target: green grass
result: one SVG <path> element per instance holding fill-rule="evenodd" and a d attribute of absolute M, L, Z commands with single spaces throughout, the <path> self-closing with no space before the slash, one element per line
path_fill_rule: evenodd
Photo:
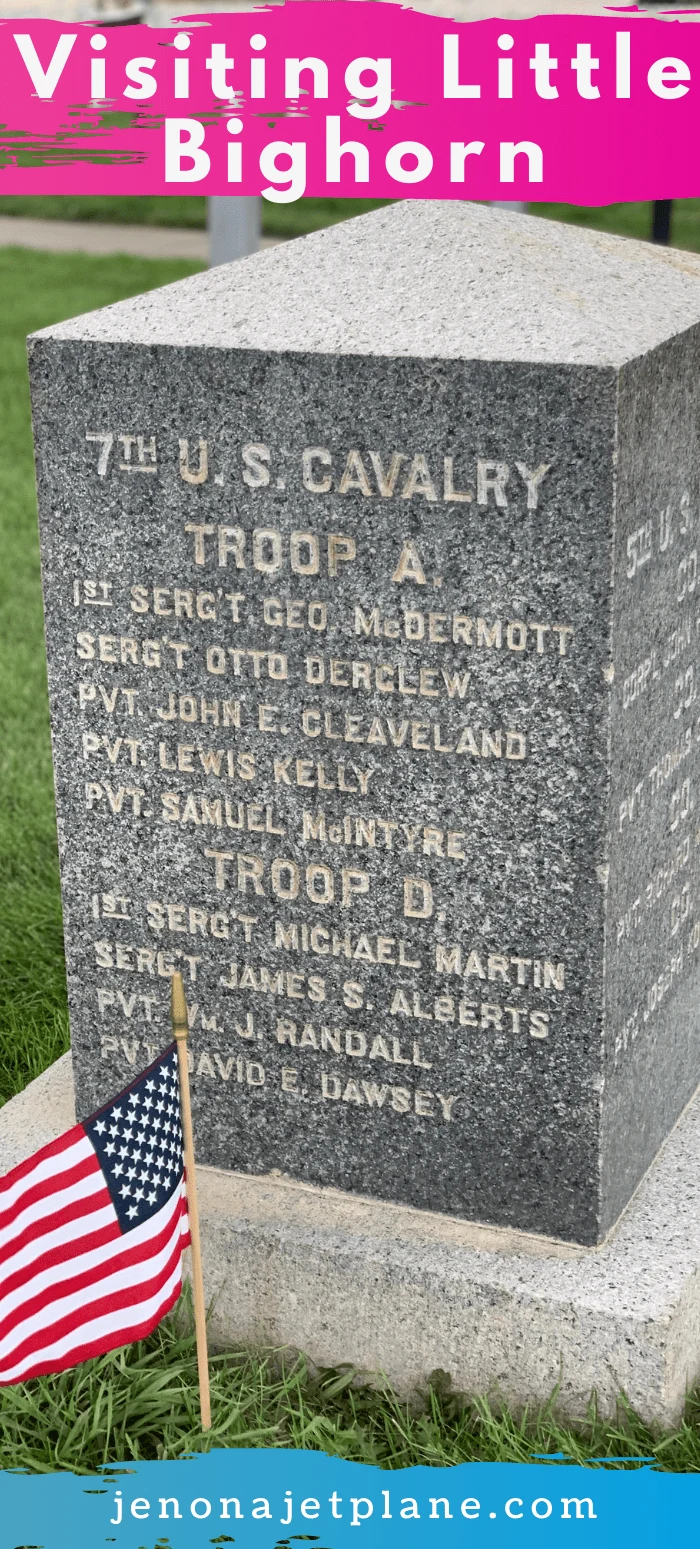
<path fill-rule="evenodd" d="M 542 203 L 527 206 L 530 213 L 625 236 L 648 240 L 651 234 L 652 208 L 650 202 L 612 204 L 608 206 L 592 207 Z M 672 215 L 671 242 L 674 247 L 700 252 L 700 199 L 674 201 Z"/>
<path fill-rule="evenodd" d="M 473 1459 L 523 1461 L 535 1453 L 564 1452 L 574 1460 L 654 1453 L 661 1467 L 677 1471 L 700 1471 L 700 1399 L 691 1399 L 683 1426 L 673 1435 L 657 1440 L 622 1404 L 616 1424 L 600 1422 L 592 1406 L 587 1423 L 574 1429 L 556 1425 L 552 1407 L 518 1417 L 483 1400 L 469 1402 L 453 1394 L 443 1376 L 409 1406 L 375 1383 L 360 1382 L 349 1368 L 313 1373 L 301 1358 L 283 1369 L 278 1355 L 217 1354 L 212 1362 L 213 1431 L 204 1439 L 199 1428 L 195 1354 L 192 1337 L 169 1321 L 148 1341 L 85 1364 L 72 1372 L 0 1390 L 0 1467 L 89 1471 L 109 1461 L 176 1456 L 206 1446 L 307 1447 L 391 1468 L 418 1464 L 447 1464 Z M 33 329 L 194 272 L 198 266 L 181 262 L 47 254 L 0 248 L 0 529 L 2 540 L 0 575 L 0 978 L 0 1103 L 10 1097 L 67 1047 L 67 1023 L 27 379 L 24 336 Z"/>
<path fill-rule="evenodd" d="M 204 228 L 206 224 L 206 199 L 200 196 L 175 195 L 171 196 L 0 196 L 0 215 L 19 215 L 37 218 L 185 227 Z M 376 199 L 307 198 L 288 205 L 279 205 L 263 201 L 263 231 L 267 236 L 298 236 L 381 206 L 392 201 Z"/>
<path fill-rule="evenodd" d="M 194 272 L 199 265 L 115 257 L 97 258 L 0 249 L 0 524 L 2 563 L 0 567 L 0 876 L 3 880 L 0 924 L 0 1102 L 14 1094 L 67 1047 L 68 1036 L 40 586 L 39 560 L 25 343 L 28 331 Z"/>
<path fill-rule="evenodd" d="M 664 1471 L 695 1472 L 700 1468 L 700 1404 L 692 1403 L 677 1433 L 660 1440 L 623 1408 L 614 1424 L 599 1421 L 592 1406 L 587 1422 L 575 1428 L 557 1424 L 549 1407 L 518 1417 L 483 1400 L 469 1402 L 452 1393 L 444 1374 L 437 1373 L 410 1405 L 400 1401 L 385 1384 L 363 1380 L 350 1367 L 312 1371 L 303 1358 L 281 1360 L 279 1351 L 254 1355 L 239 1351 L 216 1355 L 211 1359 L 212 1431 L 204 1437 L 199 1426 L 196 1360 L 193 1338 L 168 1319 L 149 1340 L 85 1364 L 74 1371 L 3 1390 L 0 1399 L 0 1467 L 24 1467 L 37 1472 L 66 1469 L 86 1474 L 109 1462 L 173 1458 L 212 1447 L 314 1448 L 335 1456 L 392 1469 L 416 1465 L 443 1466 L 473 1460 L 527 1462 L 536 1454 L 563 1452 L 573 1463 L 638 1456 L 653 1457 Z"/>
<path fill-rule="evenodd" d="M 0 215 L 23 215 L 38 218 L 203 228 L 206 223 L 206 200 L 199 195 L 115 197 L 101 196 L 0 196 Z M 381 206 L 389 200 L 305 198 L 290 205 L 275 205 L 263 200 L 263 230 L 267 235 L 296 236 Z M 647 240 L 651 233 L 652 205 L 640 202 L 598 207 L 586 207 L 562 204 L 532 203 L 528 207 L 530 213 Z M 674 246 L 700 251 L 700 200 L 674 201 L 671 238 Z"/>

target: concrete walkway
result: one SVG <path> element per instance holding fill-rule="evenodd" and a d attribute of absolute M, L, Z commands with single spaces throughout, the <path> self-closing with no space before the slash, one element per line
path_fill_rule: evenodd
<path fill-rule="evenodd" d="M 14 246 L 60 252 L 79 252 L 93 254 L 113 254 L 118 253 L 151 258 L 182 258 L 206 263 L 208 256 L 208 235 L 205 229 L 83 222 L 37 219 L 15 216 L 0 216 L 0 246 Z M 282 239 L 262 237 L 261 247 L 266 248 L 277 244 Z"/>

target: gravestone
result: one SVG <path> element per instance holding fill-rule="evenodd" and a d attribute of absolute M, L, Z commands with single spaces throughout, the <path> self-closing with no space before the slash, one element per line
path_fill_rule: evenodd
<path fill-rule="evenodd" d="M 401 204 L 303 240 L 42 331 L 30 343 L 56 785 L 77 1111 L 90 1112 L 168 1039 L 169 974 L 181 968 L 188 995 L 198 1160 L 220 1167 L 273 1175 L 591 1245 L 611 1228 L 699 1082 L 697 587 L 700 260 L 681 254 L 473 205 Z"/>

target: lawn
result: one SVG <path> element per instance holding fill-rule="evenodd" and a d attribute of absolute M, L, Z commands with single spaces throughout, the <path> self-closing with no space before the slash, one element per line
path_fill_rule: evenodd
<path fill-rule="evenodd" d="M 105 1463 L 130 1459 L 172 1458 L 211 1447 L 313 1448 L 342 1458 L 393 1469 L 418 1465 L 443 1466 L 472 1460 L 528 1462 L 536 1455 L 562 1453 L 573 1463 L 654 1456 L 663 1471 L 696 1472 L 700 1469 L 700 1405 L 693 1401 L 677 1434 L 661 1440 L 623 1411 L 616 1426 L 599 1422 L 592 1411 L 589 1422 L 574 1429 L 556 1425 L 548 1409 L 520 1417 L 496 1411 L 485 1401 L 468 1402 L 451 1392 L 443 1374 L 437 1374 L 410 1406 L 377 1384 L 359 1383 L 350 1368 L 313 1372 L 301 1357 L 280 1371 L 279 1358 L 236 1351 L 214 1356 L 211 1363 L 213 1429 L 205 1441 L 199 1428 L 196 1359 L 192 1339 L 167 1322 L 148 1341 L 87 1363 L 73 1372 L 2 1390 L 0 1401 L 0 1467 L 25 1467 L 35 1472 L 66 1468 L 84 1474 Z"/>
<path fill-rule="evenodd" d="M 430 1389 L 409 1406 L 373 1385 L 355 1383 L 351 1370 L 311 1373 L 302 1359 L 281 1373 L 278 1359 L 232 1352 L 216 1356 L 212 1367 L 213 1427 L 208 1443 L 202 1439 L 197 1417 L 196 1363 L 192 1336 L 168 1324 L 145 1343 L 85 1364 L 74 1372 L 0 1390 L 0 1466 L 89 1471 L 106 1461 L 176 1456 L 205 1445 L 314 1447 L 343 1457 L 390 1467 L 451 1463 L 474 1459 L 524 1461 L 536 1453 L 564 1452 L 574 1460 L 655 1453 L 661 1468 L 700 1472 L 700 1400 L 692 1400 L 677 1434 L 656 1440 L 622 1405 L 617 1424 L 600 1423 L 592 1407 L 588 1423 L 573 1431 L 556 1425 L 549 1408 L 520 1418 L 453 1395 L 445 1378 L 437 1374 Z M 0 915 L 0 1102 L 10 1097 L 66 1048 L 68 1040 L 46 686 L 25 343 L 28 331 L 195 272 L 198 266 L 184 262 L 47 254 L 0 248 L 0 522 L 3 562 L 0 572 L 0 871 L 3 881 Z"/>
<path fill-rule="evenodd" d="M 57 219 L 203 228 L 206 223 L 206 200 L 196 195 L 138 196 L 114 198 L 107 196 L 0 196 L 0 215 L 18 215 Z M 263 201 L 263 230 L 267 235 L 296 236 L 381 206 L 388 200 L 314 198 L 308 197 L 289 205 L 278 205 Z M 650 203 L 639 202 L 596 207 L 540 203 L 527 206 L 530 213 L 647 240 L 651 231 L 652 207 Z M 700 200 L 674 201 L 671 238 L 675 246 L 700 252 Z"/>
<path fill-rule="evenodd" d="M 10 196 L 0 197 L 0 215 L 19 215 L 39 218 L 201 228 L 206 227 L 206 198 L 194 195 L 167 196 Z M 289 205 L 279 205 L 263 201 L 263 232 L 272 236 L 297 236 L 382 206 L 391 201 L 375 199 L 328 199 L 306 198 Z"/>
<path fill-rule="evenodd" d="M 0 248 L 0 519 L 3 562 L 0 571 L 0 873 L 3 879 L 0 919 L 0 1102 L 12 1095 L 67 1047 L 68 1037 L 44 651 L 25 339 L 29 331 L 194 272 L 199 266 L 191 263 L 143 261 L 135 258 L 56 255 Z"/>

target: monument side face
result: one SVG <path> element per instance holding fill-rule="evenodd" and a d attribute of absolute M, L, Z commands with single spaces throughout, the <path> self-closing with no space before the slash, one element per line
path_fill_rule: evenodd
<path fill-rule="evenodd" d="M 190 1008 L 198 1159 L 210 1165 L 301 1180 L 583 1243 L 598 1242 L 626 1202 L 698 1080 L 695 952 L 692 931 L 694 718 L 695 335 L 645 350 L 631 367 L 606 358 L 601 312 L 610 242 L 524 219 L 455 209 L 368 217 L 366 245 L 340 232 L 241 264 L 239 285 L 222 270 L 34 337 L 30 349 L 71 1024 L 79 1113 L 88 1113 L 168 1039 L 169 974 L 182 970 Z M 396 274 L 405 277 L 419 227 L 438 224 L 443 267 L 459 236 L 461 357 L 436 295 L 401 291 L 396 354 L 352 346 L 354 317 L 341 281 L 367 295 L 386 334 L 377 255 L 391 226 Z M 499 235 L 505 221 L 532 267 L 523 335 L 534 359 L 489 359 L 488 278 L 515 295 Z M 285 347 L 284 276 L 294 296 L 317 280 L 324 297 L 313 348 Z M 660 291 L 667 329 L 700 308 L 700 284 L 683 270 Z M 567 247 L 576 328 L 558 363 L 559 248 Z M 613 282 L 624 288 L 657 257 L 620 242 Z M 635 900 L 661 870 L 670 886 L 637 925 Z M 268 291 L 281 347 L 238 347 L 237 333 L 269 332 Z M 631 792 L 670 765 L 641 823 Z M 198 315 L 210 331 L 214 300 L 222 320 L 220 341 L 197 345 Z M 643 691 L 644 661 L 669 659 Z M 610 315 L 621 348 L 620 296 Z"/>
<path fill-rule="evenodd" d="M 601 1174 L 603 1181 L 602 1223 L 612 1224 L 698 1083 L 698 984 L 700 849 L 698 797 L 698 596 L 700 416 L 699 360 L 700 332 L 695 328 L 626 366 L 620 375 L 617 498 L 615 519 L 610 839 L 610 872 L 607 886 L 606 1029 Z"/>
<path fill-rule="evenodd" d="M 603 894 L 593 861 L 604 863 L 608 694 L 598 644 L 608 633 L 614 419 L 612 374 L 478 364 L 275 358 L 39 343 L 34 370 L 49 652 L 78 1109 L 92 1110 L 167 1036 L 168 972 L 182 968 L 190 1004 L 199 1159 L 212 1165 L 266 1171 L 567 1237 L 596 1235 Z"/>

